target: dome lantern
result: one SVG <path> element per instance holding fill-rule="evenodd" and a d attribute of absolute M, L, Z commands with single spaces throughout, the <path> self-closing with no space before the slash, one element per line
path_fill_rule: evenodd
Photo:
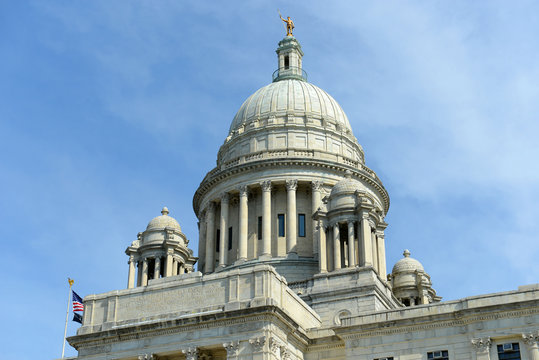
<path fill-rule="evenodd" d="M 279 46 L 276 51 L 278 55 L 278 69 L 273 74 L 273 82 L 288 79 L 294 79 L 302 81 L 307 81 L 307 74 L 302 68 L 302 58 L 304 54 L 298 41 L 293 36 L 289 35 L 284 38 L 279 42 Z"/>

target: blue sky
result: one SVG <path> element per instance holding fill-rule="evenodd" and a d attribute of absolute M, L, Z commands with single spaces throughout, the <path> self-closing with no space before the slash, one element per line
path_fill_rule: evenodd
<path fill-rule="evenodd" d="M 520 285 L 538 282 L 539 154 L 539 49 L 536 38 L 539 31 L 539 3 L 531 1 L 395 1 L 304 2 L 264 1 L 238 2 L 123 1 L 95 0 L 90 2 L 58 1 L 5 1 L 0 3 L 0 231 L 3 253 L 0 269 L 5 275 L 0 306 L 3 357 L 22 359 L 60 357 L 67 292 L 67 276 L 75 278 L 75 290 L 82 296 L 126 287 L 128 266 L 124 250 L 166 204 L 196 249 L 198 236 L 191 203 L 193 194 L 202 178 L 215 164 L 216 155 L 237 109 L 251 93 L 270 82 L 277 63 L 274 50 L 285 32 L 276 10 L 292 17 L 296 25 L 295 35 L 305 50 L 304 65 L 311 82 L 329 92 L 343 107 L 365 152 L 367 165 L 377 172 L 392 197 L 386 239 L 389 272 L 406 247 L 425 266 L 439 295 L 449 300 L 478 294 L 516 289 Z M 74 334 L 77 323 L 69 323 L 68 334 Z"/>

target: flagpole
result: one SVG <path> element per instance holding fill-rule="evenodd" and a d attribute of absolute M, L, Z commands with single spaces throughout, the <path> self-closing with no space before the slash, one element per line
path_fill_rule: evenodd
<path fill-rule="evenodd" d="M 69 288 L 68 299 L 66 313 L 65 327 L 64 332 L 63 345 L 62 350 L 62 354 L 61 358 L 63 359 L 64 357 L 65 349 L 65 345 L 67 332 L 67 328 L 69 313 L 69 308 L 71 300 L 71 293 L 72 285 L 74 284 L 74 280 L 68 278 Z"/>

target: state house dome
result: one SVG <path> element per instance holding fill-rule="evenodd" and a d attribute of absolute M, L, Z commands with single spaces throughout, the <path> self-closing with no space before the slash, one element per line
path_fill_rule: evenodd
<path fill-rule="evenodd" d="M 284 79 L 272 83 L 259 89 L 244 102 L 235 116 L 230 127 L 230 132 L 234 132 L 241 127 L 264 118 L 283 116 L 292 113 L 296 116 L 322 120 L 337 124 L 337 126 L 348 131 L 352 132 L 350 124 L 346 115 L 336 100 L 323 90 L 316 86 L 305 81 L 294 79 Z"/>

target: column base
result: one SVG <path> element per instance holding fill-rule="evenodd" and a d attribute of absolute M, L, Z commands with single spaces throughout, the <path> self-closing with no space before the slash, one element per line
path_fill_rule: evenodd
<path fill-rule="evenodd" d="M 235 265 L 240 265 L 246 262 L 248 260 L 245 258 L 241 258 L 237 260 L 236 260 L 234 264 Z"/>
<path fill-rule="evenodd" d="M 226 267 L 226 265 L 218 265 L 216 269 L 215 268 L 215 272 L 218 272 L 224 270 Z"/>

